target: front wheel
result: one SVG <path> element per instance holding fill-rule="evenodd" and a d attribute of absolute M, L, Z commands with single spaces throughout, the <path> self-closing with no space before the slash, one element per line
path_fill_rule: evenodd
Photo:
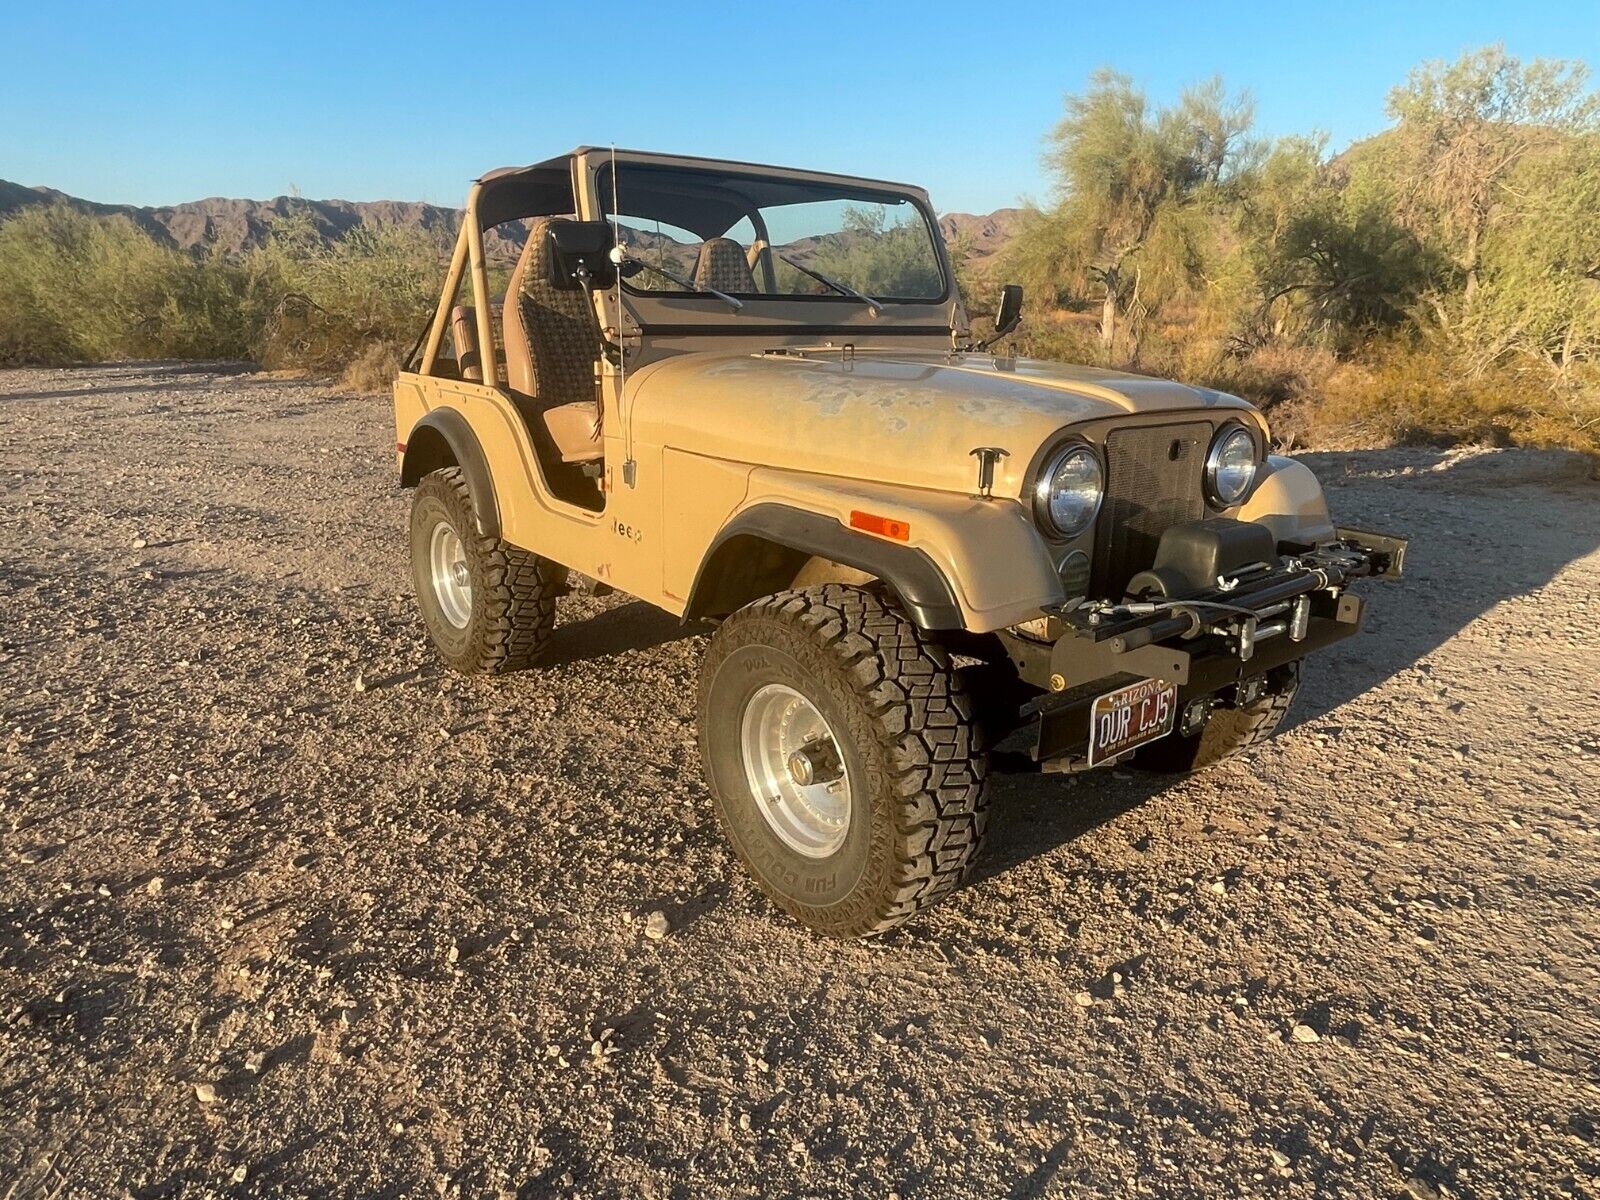
<path fill-rule="evenodd" d="M 986 758 L 972 706 L 946 652 L 873 592 L 837 584 L 765 597 L 734 613 L 713 636 L 702 667 L 698 697 L 701 751 L 721 823 L 735 850 L 767 895 L 805 926 L 831 937 L 857 937 L 883 932 L 930 906 L 959 884 L 981 845 L 987 817 Z"/>
<path fill-rule="evenodd" d="M 449 666 L 466 674 L 498 674 L 530 667 L 548 647 L 553 631 L 559 569 L 539 556 L 478 532 L 470 491 L 460 469 L 452 467 L 431 472 L 420 481 L 413 498 L 410 523 L 410 547 L 414 585 L 425 626 L 440 655 Z"/>

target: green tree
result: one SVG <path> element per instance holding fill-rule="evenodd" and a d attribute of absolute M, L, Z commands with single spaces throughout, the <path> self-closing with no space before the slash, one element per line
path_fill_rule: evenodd
<path fill-rule="evenodd" d="M 1509 178 L 1507 210 L 1484 246 L 1482 285 L 1474 305 L 1458 316 L 1446 344 L 1472 375 L 1483 375 L 1493 367 L 1510 366 L 1531 376 L 1543 389 L 1546 397 L 1524 396 L 1531 412 L 1547 412 L 1582 438 L 1600 432 L 1600 134 L 1572 140 L 1562 150 L 1530 162 Z"/>
<path fill-rule="evenodd" d="M 918 213 L 898 223 L 891 222 L 884 206 L 846 206 L 840 233 L 819 243 L 807 266 L 870 296 L 932 297 L 940 293 L 942 281 L 927 227 Z M 811 290 L 815 282 L 807 280 L 805 290 Z"/>
<path fill-rule="evenodd" d="M 1101 348 L 1109 355 L 1121 334 L 1129 342 L 1129 357 L 1136 356 L 1140 325 L 1161 303 L 1192 288 L 1201 276 L 1206 232 L 1216 209 L 1232 201 L 1260 162 L 1261 144 L 1249 135 L 1254 111 L 1248 96 L 1228 97 L 1219 79 L 1186 91 L 1177 105 L 1152 111 L 1144 94 L 1125 76 L 1103 68 L 1093 76 L 1087 92 L 1066 98 L 1066 114 L 1051 133 L 1045 163 L 1056 179 L 1058 201 L 1053 210 L 1029 215 L 1013 262 L 1018 275 L 1046 285 L 1046 294 L 1066 292 L 1099 302 Z"/>
<path fill-rule="evenodd" d="M 1245 298 L 1239 301 L 1234 337 L 1250 349 L 1276 342 L 1309 342 L 1344 351 L 1375 333 L 1404 324 L 1429 277 L 1428 260 L 1417 238 L 1396 221 L 1392 212 L 1370 189 L 1349 187 L 1340 170 L 1324 160 L 1325 137 L 1286 137 L 1273 147 L 1256 178 L 1254 188 L 1239 207 L 1236 226 L 1240 239 Z"/>
<path fill-rule="evenodd" d="M 1391 158 L 1398 188 L 1399 216 L 1426 236 L 1438 237 L 1462 276 L 1462 305 L 1470 309 L 1480 288 L 1485 238 L 1507 204 L 1507 183 L 1529 155 L 1558 146 L 1565 137 L 1593 130 L 1600 112 L 1596 96 L 1585 91 L 1588 69 L 1582 63 L 1543 59 L 1525 63 L 1496 45 L 1466 54 L 1452 63 L 1429 62 L 1413 70 L 1407 82 L 1391 91 L 1387 110 L 1398 122 Z"/>

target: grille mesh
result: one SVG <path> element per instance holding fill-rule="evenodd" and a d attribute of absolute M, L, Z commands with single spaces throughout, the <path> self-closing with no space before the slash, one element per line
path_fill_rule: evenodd
<path fill-rule="evenodd" d="M 1172 525 L 1204 517 L 1203 464 L 1213 427 L 1206 421 L 1115 430 L 1106 437 L 1107 478 L 1104 502 L 1096 526 L 1093 594 L 1120 600 L 1130 577 L 1151 565 L 1162 533 Z"/>

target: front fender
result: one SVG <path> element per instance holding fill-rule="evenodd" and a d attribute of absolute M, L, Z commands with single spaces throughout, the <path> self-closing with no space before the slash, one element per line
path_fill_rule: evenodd
<path fill-rule="evenodd" d="M 1305 545 L 1317 545 L 1336 540 L 1338 535 L 1330 516 L 1325 497 L 1319 482 L 1307 466 L 1289 456 L 1268 456 L 1262 476 L 1237 514 L 1238 519 L 1258 523 L 1270 529 L 1276 541 Z"/>
<path fill-rule="evenodd" d="M 1062 585 L 1044 545 L 1020 504 L 1012 500 L 907 488 L 764 468 L 752 472 L 745 508 L 764 503 L 787 505 L 829 520 L 846 536 L 894 552 L 912 551 L 927 561 L 946 585 L 960 627 L 972 632 L 991 632 L 1037 616 L 1042 606 L 1064 602 Z M 904 540 L 879 536 L 853 527 L 853 513 L 886 518 L 906 527 Z M 825 555 L 876 574 L 872 567 Z"/>
<path fill-rule="evenodd" d="M 911 618 L 920 628 L 933 630 L 962 628 L 962 614 L 946 578 L 926 554 L 901 544 L 845 527 L 832 517 L 783 504 L 767 502 L 743 508 L 718 534 L 707 554 L 693 586 L 685 615 L 689 619 L 729 611 L 743 602 L 737 572 L 728 570 L 730 556 L 749 554 L 759 545 L 774 545 L 850 567 L 889 583 Z"/>

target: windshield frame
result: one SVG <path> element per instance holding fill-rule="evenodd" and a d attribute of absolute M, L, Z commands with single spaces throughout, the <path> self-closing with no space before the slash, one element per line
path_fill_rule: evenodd
<path fill-rule="evenodd" d="M 666 170 L 704 175 L 711 179 L 777 180 L 802 185 L 809 183 L 834 187 L 840 194 L 831 198 L 862 203 L 910 203 L 921 218 L 941 284 L 939 295 L 916 297 L 870 295 L 870 299 L 884 306 L 919 307 L 925 308 L 949 305 L 954 287 L 951 267 L 934 210 L 920 190 L 889 184 L 824 174 L 784 169 L 763 170 L 752 165 L 713 162 L 657 161 L 618 153 L 615 161 L 619 170 Z M 864 311 L 869 307 L 859 298 L 832 291 L 821 293 L 779 293 L 755 291 L 727 293 L 752 306 L 766 304 L 830 304 Z M 611 156 L 601 153 L 593 154 L 590 176 L 595 201 L 594 218 L 611 221 Z M 654 300 L 713 299 L 710 293 L 635 287 L 631 281 L 621 280 L 621 288 L 631 299 Z M 763 239 L 767 232 L 760 207 L 744 214 Z M 623 213 L 622 220 L 646 220 Z"/>

